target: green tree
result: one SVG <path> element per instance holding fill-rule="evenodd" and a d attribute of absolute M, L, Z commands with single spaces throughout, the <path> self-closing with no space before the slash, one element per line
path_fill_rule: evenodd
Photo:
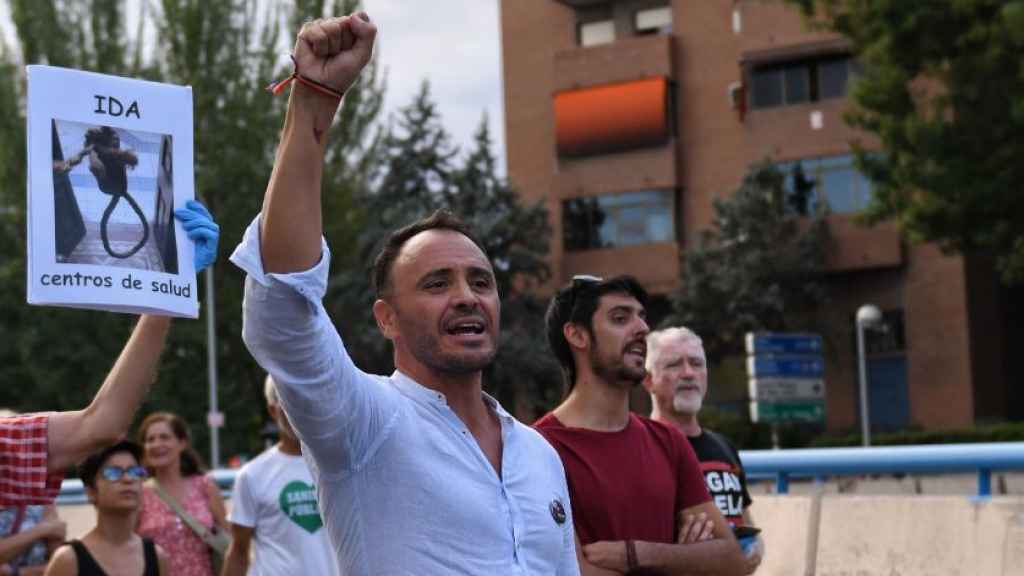
<path fill-rule="evenodd" d="M 536 406 L 546 407 L 552 403 L 551 385 L 558 381 L 558 371 L 538 334 L 543 334 L 544 303 L 530 296 L 530 288 L 547 279 L 549 274 L 545 261 L 550 233 L 545 209 L 541 203 L 525 206 L 506 180 L 498 176 L 487 119 L 483 119 L 468 153 L 461 157 L 443 126 L 426 82 L 410 104 L 403 108 L 382 141 L 384 159 L 379 179 L 360 203 L 365 206 L 366 222 L 356 249 L 366 267 L 341 270 L 331 281 L 332 310 L 354 360 L 365 370 L 383 374 L 393 369 L 391 345 L 379 334 L 371 312 L 373 297 L 367 269 L 390 231 L 442 208 L 459 216 L 475 230 L 493 264 L 502 300 L 502 342 L 497 360 L 485 375 L 485 387 L 509 407 L 518 406 L 531 413 Z"/>
<path fill-rule="evenodd" d="M 1005 283 L 1024 282 L 1024 196 L 1018 191 L 1024 172 L 1024 70 L 1020 56 L 1024 50 L 1024 0 L 964 0 L 937 2 L 908 2 L 897 0 L 786 0 L 801 9 L 818 26 L 847 36 L 864 67 L 851 92 L 854 108 L 847 118 L 852 125 L 880 138 L 882 154 L 869 155 L 859 150 L 858 165 L 875 182 L 875 196 L 866 215 L 871 222 L 894 217 L 913 240 L 935 242 L 946 251 L 993 254 Z"/>
<path fill-rule="evenodd" d="M 697 246 L 687 250 L 684 259 L 685 276 L 682 286 L 672 297 L 674 311 L 665 324 L 684 324 L 701 335 L 710 363 L 717 363 L 727 355 L 742 352 L 746 332 L 763 330 L 786 331 L 811 329 L 816 325 L 815 314 L 818 305 L 825 300 L 824 268 L 829 240 L 825 220 L 819 215 L 809 218 L 800 217 L 790 206 L 792 193 L 787 193 L 784 174 L 766 162 L 752 168 L 737 191 L 731 196 L 715 200 L 712 226 L 703 232 Z"/>

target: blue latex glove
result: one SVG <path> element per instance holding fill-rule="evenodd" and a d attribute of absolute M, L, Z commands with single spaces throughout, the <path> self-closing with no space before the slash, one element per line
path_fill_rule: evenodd
<path fill-rule="evenodd" d="M 195 243 L 194 258 L 194 266 L 197 273 L 208 267 L 216 260 L 219 236 L 219 226 L 215 223 L 211 214 L 200 202 L 189 200 L 184 208 L 180 208 L 174 211 L 175 216 L 182 224 L 188 236 Z"/>

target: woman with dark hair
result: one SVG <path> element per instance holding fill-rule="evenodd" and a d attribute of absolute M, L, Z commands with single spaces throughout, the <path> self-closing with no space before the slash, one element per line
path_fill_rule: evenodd
<path fill-rule="evenodd" d="M 157 412 L 147 416 L 139 427 L 139 439 L 144 448 L 144 463 L 152 478 L 143 488 L 142 504 L 136 530 L 142 536 L 151 538 L 169 554 L 171 573 L 177 576 L 213 576 L 213 568 L 210 548 L 198 532 L 210 533 L 227 530 L 225 505 L 216 484 L 206 474 L 199 457 L 191 446 L 188 427 L 179 416 L 166 412 Z"/>
<path fill-rule="evenodd" d="M 140 505 L 142 481 L 148 473 L 140 464 L 143 449 L 133 442 L 123 441 L 90 456 L 79 465 L 79 472 L 89 500 L 96 509 L 96 526 L 80 539 L 72 540 L 57 551 L 46 570 L 46 576 L 167 576 L 171 574 L 166 553 L 150 539 L 139 537 L 134 531 L 135 517 Z"/>

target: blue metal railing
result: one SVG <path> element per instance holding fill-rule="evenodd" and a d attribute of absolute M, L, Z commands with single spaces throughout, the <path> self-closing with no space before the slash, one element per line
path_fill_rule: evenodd
<path fill-rule="evenodd" d="M 64 505 L 83 504 L 88 502 L 82 482 L 77 479 L 67 479 L 62 482 L 61 491 L 56 501 L 58 505 Z M 227 469 L 218 469 L 210 472 L 210 474 L 219 486 L 225 498 L 230 497 L 234 482 L 237 470 Z"/>
<path fill-rule="evenodd" d="M 991 497 L 991 475 L 993 471 L 1024 470 L 1024 442 L 1008 443 L 960 444 L 857 448 L 834 448 L 740 451 L 748 478 L 757 480 L 772 479 L 776 481 L 776 493 L 788 494 L 790 478 L 809 478 L 822 479 L 831 476 L 876 474 L 977 472 L 977 496 L 983 498 Z M 79 480 L 64 480 L 57 504 L 81 504 L 87 501 L 82 484 Z M 219 469 L 211 473 L 225 496 L 229 498 L 237 470 Z"/>
<path fill-rule="evenodd" d="M 1024 470 L 1024 442 L 1009 443 L 955 444 L 941 445 L 895 446 L 860 448 L 833 448 L 741 451 L 740 455 L 748 477 L 754 479 L 775 479 L 777 494 L 787 494 L 790 478 L 814 478 L 820 480 L 830 476 L 876 474 L 977 472 L 977 497 L 984 498 L 991 497 L 991 475 L 992 471 Z"/>

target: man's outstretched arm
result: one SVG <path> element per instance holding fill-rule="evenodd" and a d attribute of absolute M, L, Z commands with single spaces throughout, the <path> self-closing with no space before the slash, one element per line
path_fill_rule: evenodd
<path fill-rule="evenodd" d="M 171 319 L 165 316 L 143 315 L 101 388 L 88 407 L 82 410 L 54 413 L 49 418 L 47 467 L 50 472 L 60 472 L 105 446 L 116 442 L 128 429 L 138 408 L 145 397 L 154 379 L 158 363 L 170 325 Z"/>
<path fill-rule="evenodd" d="M 268 273 L 288 273 L 306 270 L 316 265 L 321 256 L 322 220 L 320 194 L 327 134 L 341 100 L 316 91 L 299 82 L 293 82 L 285 122 L 274 168 L 264 199 L 260 241 L 264 270 Z M 356 15 L 314 21 L 306 24 L 298 36 L 293 54 L 298 74 L 343 94 L 352 85 L 371 58 L 376 28 L 362 12 Z"/>

